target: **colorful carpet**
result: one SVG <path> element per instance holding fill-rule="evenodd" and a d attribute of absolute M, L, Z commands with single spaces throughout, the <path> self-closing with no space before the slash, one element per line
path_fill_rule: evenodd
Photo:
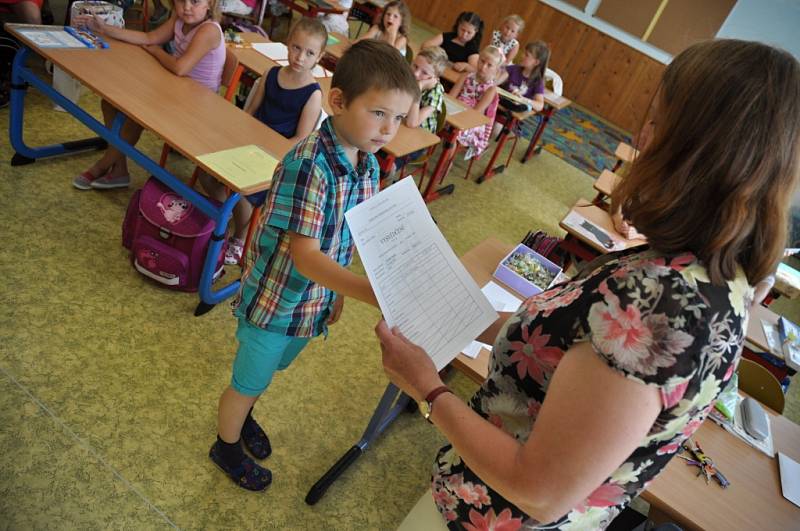
<path fill-rule="evenodd" d="M 543 148 L 595 178 L 605 169 L 610 169 L 616 161 L 614 151 L 620 142 L 630 142 L 630 135 L 607 124 L 594 115 L 573 105 L 557 112 L 553 115 L 543 135 Z M 522 134 L 529 139 L 541 119 L 537 116 L 533 116 L 524 122 Z"/>

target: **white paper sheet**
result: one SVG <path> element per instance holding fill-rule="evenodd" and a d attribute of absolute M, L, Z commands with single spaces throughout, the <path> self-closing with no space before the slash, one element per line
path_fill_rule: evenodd
<path fill-rule="evenodd" d="M 20 29 L 19 32 L 33 42 L 37 46 L 41 48 L 68 48 L 87 49 L 86 45 L 63 29 L 55 28 L 51 30 L 44 30 L 39 27 L 28 29 Z"/>
<path fill-rule="evenodd" d="M 390 326 L 397 326 L 407 338 L 423 348 L 429 355 L 438 369 L 443 368 L 498 317 L 491 305 L 462 265 L 433 221 L 413 179 L 405 178 L 347 212 L 346 219 L 385 319 Z"/>
<path fill-rule="evenodd" d="M 771 353 L 783 359 L 783 352 L 781 347 L 780 334 L 777 326 L 767 321 L 762 319 L 761 322 L 764 333 Z"/>
<path fill-rule="evenodd" d="M 782 453 L 778 452 L 780 474 L 783 497 L 800 507 L 800 464 L 789 457 Z"/>
<path fill-rule="evenodd" d="M 522 302 L 522 300 L 507 290 L 490 280 L 481 290 L 491 303 L 494 309 L 499 312 L 515 312 L 519 307 Z"/>
<path fill-rule="evenodd" d="M 288 60 L 288 49 L 285 44 L 271 42 L 269 43 L 253 43 L 252 48 L 263 55 L 277 62 L 281 60 Z"/>
<path fill-rule="evenodd" d="M 467 347 L 463 349 L 462 353 L 470 358 L 475 359 L 478 357 L 482 348 L 485 348 L 491 352 L 493 347 L 490 345 L 483 343 L 479 341 L 472 341 Z"/>

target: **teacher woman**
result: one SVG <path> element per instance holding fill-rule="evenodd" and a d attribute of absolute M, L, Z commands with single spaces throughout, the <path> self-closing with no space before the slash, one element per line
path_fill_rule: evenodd
<path fill-rule="evenodd" d="M 381 321 L 376 328 L 388 377 L 403 391 L 432 411 L 429 419 L 451 441 L 435 457 L 431 491 L 411 513 L 439 510 L 438 527 L 454 529 L 602 529 L 652 481 L 703 421 L 738 364 L 754 284 L 774 271 L 786 242 L 789 202 L 798 179 L 800 159 L 800 65 L 790 54 L 759 43 L 719 39 L 694 45 L 676 57 L 666 69 L 655 101 L 653 138 L 614 193 L 611 202 L 649 240 L 649 249 L 586 268 L 580 276 L 525 301 L 515 314 L 503 314 L 479 339 L 494 344 L 488 377 L 467 405 L 447 390 L 426 353 Z"/>

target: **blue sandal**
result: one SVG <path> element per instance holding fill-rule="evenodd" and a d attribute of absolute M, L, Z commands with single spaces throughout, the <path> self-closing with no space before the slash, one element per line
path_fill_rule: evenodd
<path fill-rule="evenodd" d="M 212 461 L 235 483 L 242 488 L 253 491 L 261 491 L 267 488 L 272 482 L 272 475 L 269 470 L 256 464 L 251 458 L 247 457 L 237 467 L 231 468 L 226 465 L 221 456 L 219 450 L 218 442 L 215 442 L 210 449 L 209 456 Z"/>
<path fill-rule="evenodd" d="M 241 438 L 244 443 L 245 448 L 257 459 L 264 459 L 270 456 L 272 451 L 269 438 L 259 424 L 253 420 L 249 422 L 245 422 L 241 432 Z"/>

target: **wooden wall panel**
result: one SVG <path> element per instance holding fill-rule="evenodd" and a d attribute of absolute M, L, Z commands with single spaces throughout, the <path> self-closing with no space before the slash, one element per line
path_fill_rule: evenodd
<path fill-rule="evenodd" d="M 498 27 L 501 19 L 514 12 L 526 20 L 526 26 L 520 37 L 522 43 L 538 39 L 548 42 L 552 50 L 550 65 L 563 79 L 565 95 L 577 103 L 623 129 L 634 132 L 640 127 L 664 69 L 664 65 L 571 17 L 535 0 L 502 0 L 490 3 L 479 0 L 465 0 L 458 2 L 451 0 L 406 0 L 414 16 L 428 24 L 448 31 L 460 11 L 476 11 L 485 19 L 487 29 L 484 35 L 484 45 L 488 43 L 491 30 Z"/>

